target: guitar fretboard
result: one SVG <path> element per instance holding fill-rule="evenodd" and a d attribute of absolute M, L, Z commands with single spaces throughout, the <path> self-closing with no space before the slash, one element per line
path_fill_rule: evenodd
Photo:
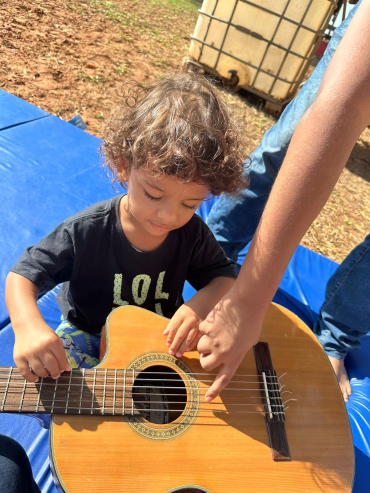
<path fill-rule="evenodd" d="M 119 369 L 74 369 L 69 372 L 64 372 L 56 381 L 50 377 L 42 378 L 36 383 L 27 382 L 16 367 L 0 367 L 0 412 L 13 413 L 40 413 L 63 414 L 100 415 L 133 415 L 138 413 L 134 406 L 132 395 L 133 384 L 137 374 L 133 370 Z"/>

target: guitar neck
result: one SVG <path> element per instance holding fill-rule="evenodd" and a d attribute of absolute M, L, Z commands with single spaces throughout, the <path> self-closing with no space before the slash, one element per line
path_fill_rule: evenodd
<path fill-rule="evenodd" d="M 135 408 L 132 396 L 133 383 L 137 375 L 134 370 L 118 369 L 73 369 L 69 372 L 64 372 L 58 379 L 46 378 L 39 378 L 38 382 L 34 383 L 26 381 L 16 367 L 0 367 L 0 412 L 13 413 L 39 413 L 62 414 L 101 415 L 132 415 L 139 414 Z"/>

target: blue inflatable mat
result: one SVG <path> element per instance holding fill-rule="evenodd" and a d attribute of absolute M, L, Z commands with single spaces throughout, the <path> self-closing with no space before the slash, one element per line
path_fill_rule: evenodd
<path fill-rule="evenodd" d="M 0 328 L 9 322 L 4 299 L 4 281 L 9 270 L 19 257 L 25 248 L 36 243 L 66 218 L 96 202 L 110 198 L 115 193 L 108 178 L 104 175 L 99 154 L 100 140 L 93 136 L 53 116 L 10 128 L 0 132 L 0 164 L 2 176 L 0 183 L 0 210 L 1 224 L 0 247 Z"/>
<path fill-rule="evenodd" d="M 0 133 L 0 161 L 3 177 L 0 183 L 0 209 L 2 220 L 0 240 L 0 325 L 0 365 L 14 365 L 12 354 L 14 338 L 4 302 L 4 283 L 8 270 L 17 259 L 25 247 L 36 242 L 65 218 L 95 202 L 111 197 L 114 193 L 107 178 L 103 175 L 98 152 L 100 140 L 52 116 L 31 118 L 31 122 L 23 124 L 29 118 L 21 116 Z M 326 282 L 336 268 L 335 263 L 300 246 L 295 253 L 284 276 L 275 300 L 293 311 L 312 327 L 323 299 Z M 366 336 L 362 341 L 362 348 L 348 357 L 346 363 L 354 392 L 347 406 L 353 433 L 356 457 L 356 472 L 353 493 L 367 492 L 370 466 L 370 388 L 369 375 L 370 338 Z M 40 427 L 36 419 L 30 417 L 0 414 L 0 432 L 13 437 L 23 445 L 30 457 L 35 477 L 44 493 L 57 493 L 51 474 L 48 456 L 48 431 Z M 60 312 L 55 300 L 57 288 L 37 301 L 41 311 L 50 327 L 56 328 L 60 320 Z M 213 201 L 203 203 L 199 213 L 205 219 Z M 187 286 L 184 293 L 185 299 L 191 295 L 191 288 Z M 241 264 L 246 251 L 238 257 Z"/>
<path fill-rule="evenodd" d="M 27 102 L 0 89 L 0 131 L 7 128 L 27 122 L 46 117 L 51 115 L 45 111 Z"/>

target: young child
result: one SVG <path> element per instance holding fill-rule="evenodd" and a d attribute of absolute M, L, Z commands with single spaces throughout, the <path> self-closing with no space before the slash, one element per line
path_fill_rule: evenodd
<path fill-rule="evenodd" d="M 199 323 L 232 286 L 235 278 L 235 264 L 226 257 L 205 223 L 194 213 L 209 194 L 234 193 L 245 188 L 243 159 L 236 132 L 227 108 L 216 90 L 205 78 L 190 74 L 181 74 L 165 80 L 147 90 L 130 84 L 122 93 L 123 101 L 108 124 L 103 150 L 113 180 L 127 187 L 127 193 L 96 204 L 66 220 L 36 245 L 26 249 L 7 277 L 6 288 L 6 301 L 15 334 L 14 360 L 25 379 L 35 381 L 50 374 L 54 379 L 71 367 L 90 367 L 98 364 L 98 347 L 101 330 L 109 313 L 120 305 L 137 305 L 172 319 L 165 332 L 170 353 L 179 357 L 196 344 Z M 36 303 L 39 296 L 60 283 L 64 283 L 56 297 L 62 313 L 62 323 L 55 333 L 44 321 Z M 192 299 L 183 305 L 182 292 L 186 279 L 198 291 Z"/>

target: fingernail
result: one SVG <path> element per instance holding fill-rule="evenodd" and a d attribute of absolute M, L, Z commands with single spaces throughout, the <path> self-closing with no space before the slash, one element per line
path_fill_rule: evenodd
<path fill-rule="evenodd" d="M 168 342 L 165 344 L 169 347 L 171 344 Z"/>
<path fill-rule="evenodd" d="M 170 355 L 174 355 L 176 353 L 174 351 L 170 350 L 169 349 L 169 353 Z"/>
<path fill-rule="evenodd" d="M 54 379 L 58 379 L 60 377 L 60 373 L 59 375 L 55 377 L 51 377 Z"/>
<path fill-rule="evenodd" d="M 187 352 L 191 350 L 191 349 L 190 347 L 186 348 L 185 352 L 186 351 Z"/>
<path fill-rule="evenodd" d="M 205 401 L 207 402 L 211 402 L 212 400 L 212 398 L 210 397 L 205 397 Z"/>
<path fill-rule="evenodd" d="M 181 357 L 182 355 L 180 352 L 176 352 L 176 357 Z"/>
<path fill-rule="evenodd" d="M 169 332 L 168 331 L 166 328 L 163 333 L 163 335 L 165 335 Z"/>

